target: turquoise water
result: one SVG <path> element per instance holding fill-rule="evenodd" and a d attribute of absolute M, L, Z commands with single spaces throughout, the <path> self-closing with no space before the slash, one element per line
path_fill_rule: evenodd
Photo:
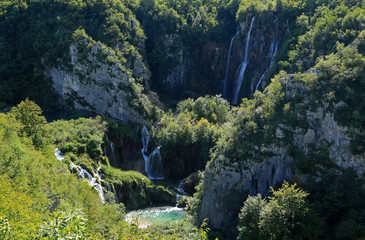
<path fill-rule="evenodd" d="M 176 221 L 184 220 L 185 217 L 187 213 L 185 209 L 181 208 L 168 206 L 163 206 L 165 207 L 156 207 L 141 209 L 133 211 L 132 211 L 126 215 L 126 219 L 128 222 L 132 222 L 134 218 L 138 218 L 141 227 L 147 227 L 151 225 L 156 223 L 160 224 L 173 223 Z"/>

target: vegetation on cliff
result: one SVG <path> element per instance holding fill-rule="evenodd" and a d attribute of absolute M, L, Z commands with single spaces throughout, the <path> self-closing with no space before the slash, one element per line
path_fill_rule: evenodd
<path fill-rule="evenodd" d="M 292 170 L 296 176 L 291 180 L 304 190 L 285 183 L 279 190 L 272 189 L 272 195 L 265 200 L 260 195 L 249 197 L 242 203 L 245 193 L 227 192 L 228 205 L 237 200 L 242 213 L 234 212 L 238 220 L 238 239 L 359 239 L 365 235 L 365 205 L 363 199 L 364 176 L 359 175 L 354 162 L 339 166 L 328 149 L 337 144 L 336 139 L 313 142 L 303 149 L 297 146 L 298 135 L 314 129 L 327 116 L 331 116 L 344 128 L 351 143 L 348 154 L 341 156 L 342 163 L 353 156 L 363 160 L 365 148 L 365 2 L 338 0 L 270 0 L 266 1 L 244 0 L 143 0 L 57 0 L 25 1 L 5 0 L 0 2 L 0 107 L 5 108 L 29 97 L 44 107 L 55 107 L 58 98 L 51 85 L 51 81 L 44 76 L 45 67 L 72 69 L 69 50 L 72 43 L 78 47 L 77 57 L 87 65 L 91 49 L 97 45 L 102 49 L 95 56 L 99 63 L 120 66 L 128 75 L 128 86 L 118 86 L 118 91 L 129 92 L 128 105 L 144 116 L 153 136 L 153 144 L 161 147 L 165 171 L 170 178 L 181 178 L 206 167 L 218 175 L 224 173 L 226 167 L 242 173 L 251 162 L 260 163 L 276 154 L 273 149 L 286 148 L 293 161 Z M 140 229 L 137 224 L 124 222 L 125 208 L 132 209 L 152 203 L 172 203 L 175 199 L 170 191 L 155 184 L 142 174 L 135 172 L 124 172 L 111 166 L 105 154 L 106 131 L 113 129 L 113 138 L 124 137 L 131 142 L 139 142 L 130 126 L 106 118 L 62 120 L 47 124 L 39 106 L 27 99 L 6 113 L 0 113 L 0 239 L 53 238 L 61 237 L 90 238 L 181 239 L 189 224 L 177 226 L 164 235 L 159 233 L 160 229 Z M 208 42 L 225 43 L 233 36 L 238 25 L 247 26 L 254 16 L 261 25 L 279 21 L 279 27 L 286 30 L 273 65 L 267 72 L 265 88 L 262 92 L 257 91 L 251 99 L 243 98 L 239 106 L 232 106 L 219 95 L 183 100 L 177 104 L 176 110 L 162 111 L 156 96 L 147 93 L 151 83 L 139 74 L 134 73 L 134 61 L 140 60 L 144 70 L 148 64 L 152 74 L 152 84 L 160 90 L 156 80 L 179 63 L 179 51 L 198 53 Z M 68 165 L 71 161 L 94 174 L 97 168 L 104 174 L 105 182 L 113 184 L 122 203 L 117 203 L 112 195 L 106 196 L 106 204 L 102 205 L 95 191 L 86 183 L 70 173 Z M 193 215 L 199 218 L 204 192 L 204 174 L 200 172 L 193 180 L 197 190 L 187 203 Z M 161 39 L 173 39 L 175 35 L 180 40 L 171 44 L 168 55 L 158 49 Z M 186 237 L 207 238 L 205 228 L 190 230 Z M 54 158 L 55 145 L 65 154 L 63 164 Z M 203 71 L 194 60 L 191 67 L 199 74 Z M 322 114 L 316 123 L 311 122 L 316 114 Z M 107 91 L 111 86 L 103 86 Z"/>

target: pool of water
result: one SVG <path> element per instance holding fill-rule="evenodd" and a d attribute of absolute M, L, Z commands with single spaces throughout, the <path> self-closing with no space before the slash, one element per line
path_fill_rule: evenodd
<path fill-rule="evenodd" d="M 147 227 L 154 224 L 160 224 L 173 223 L 176 221 L 184 220 L 185 217 L 187 213 L 185 209 L 176 207 L 166 206 L 162 206 L 164 207 L 154 207 L 142 209 L 137 210 L 129 212 L 126 216 L 126 221 L 131 222 L 134 220 L 132 219 L 138 218 L 139 223 L 141 228 L 142 227 Z"/>

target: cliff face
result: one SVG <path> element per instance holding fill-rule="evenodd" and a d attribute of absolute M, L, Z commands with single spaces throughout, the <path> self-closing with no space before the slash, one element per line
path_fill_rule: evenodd
<path fill-rule="evenodd" d="M 140 78 L 147 82 L 149 77 L 149 73 L 143 63 L 141 58 L 129 63 L 131 70 L 129 70 L 116 60 L 114 52 L 102 44 L 93 42 L 85 38 L 81 42 L 72 44 L 69 49 L 71 60 L 69 69 L 61 66 L 46 69 L 45 75 L 52 79 L 54 88 L 60 97 L 60 102 L 65 105 L 68 105 L 76 109 L 81 109 L 93 111 L 99 114 L 106 114 L 112 117 L 121 120 L 142 123 L 143 119 L 139 113 L 130 106 L 130 100 L 136 95 L 131 86 L 132 77 Z"/>
<path fill-rule="evenodd" d="M 185 46 L 182 37 L 178 34 L 168 34 L 160 37 L 153 53 L 160 56 L 166 64 L 165 68 L 152 67 L 153 81 L 161 88 L 180 97 L 195 97 L 207 94 L 213 95 L 224 92 L 224 81 L 227 81 L 227 95 L 224 97 L 231 100 L 235 87 L 239 70 L 245 55 L 245 51 L 248 51 L 248 63 L 240 93 L 240 97 L 251 97 L 257 87 L 262 90 L 263 80 L 273 65 L 288 32 L 287 22 L 273 15 L 268 17 L 270 20 L 258 18 L 254 22 L 249 41 L 246 50 L 246 43 L 248 36 L 249 29 L 252 19 L 248 19 L 244 22 L 240 22 L 238 26 L 238 34 L 232 42 L 232 48 L 229 57 L 230 39 L 225 42 L 218 42 L 211 40 L 206 42 L 200 46 Z M 227 65 L 228 57 L 230 62 L 227 69 Z"/>
<path fill-rule="evenodd" d="M 237 219 L 238 213 L 247 195 L 255 195 L 259 193 L 265 196 L 269 194 L 270 186 L 280 185 L 284 180 L 295 180 L 302 184 L 310 178 L 319 184 L 321 183 L 323 166 L 340 174 L 347 168 L 353 168 L 359 177 L 363 177 L 365 172 L 365 155 L 354 155 L 350 150 L 350 144 L 351 138 L 348 134 L 357 130 L 338 125 L 329 107 L 339 108 L 344 107 L 342 102 L 331 106 L 325 102 L 317 102 L 317 109 L 308 111 L 304 116 L 298 116 L 298 118 L 306 119 L 306 128 L 292 127 L 278 123 L 275 133 L 278 144 L 265 147 L 266 152 L 270 152 L 271 157 L 267 157 L 261 161 L 250 159 L 232 162 L 228 159 L 224 161 L 214 161 L 208 165 L 205 172 L 201 213 L 201 219 L 208 218 L 208 222 L 212 227 L 226 232 L 233 231 L 232 227 Z M 318 170 L 310 173 L 301 170 L 296 166 L 299 160 L 293 157 L 293 149 L 301 151 L 311 164 Z M 286 83 L 286 95 L 289 99 L 294 92 L 305 91 L 305 87 L 299 83 L 295 83 L 289 79 Z M 288 144 L 280 147 L 280 141 L 285 138 L 291 139 Z M 311 160 L 313 156 L 320 156 L 319 162 Z M 309 105 L 311 100 L 306 98 L 305 103 Z"/>
<path fill-rule="evenodd" d="M 159 64 L 155 67 L 151 64 L 152 68 L 151 69 L 154 83 L 161 89 L 181 98 L 188 97 L 195 97 L 207 94 L 216 94 L 224 71 L 225 52 L 226 50 L 224 45 L 211 41 L 199 46 L 188 46 L 184 43 L 183 38 L 180 34 L 167 34 L 158 38 L 154 51 L 154 54 L 159 55 L 164 66 L 162 69 Z"/>

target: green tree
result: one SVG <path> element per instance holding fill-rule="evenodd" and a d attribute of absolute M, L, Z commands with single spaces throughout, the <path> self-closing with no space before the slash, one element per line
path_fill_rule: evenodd
<path fill-rule="evenodd" d="M 311 220 L 308 219 L 309 213 L 309 206 L 306 200 L 308 193 L 296 187 L 296 184 L 290 185 L 285 181 L 280 189 L 275 192 L 272 188 L 273 194 L 269 198 L 268 204 L 264 207 L 260 213 L 260 226 L 262 239 L 279 240 L 306 239 L 306 233 L 305 225 Z"/>
<path fill-rule="evenodd" d="M 36 103 L 32 101 L 27 98 L 27 99 L 18 104 L 17 106 L 12 108 L 10 114 L 18 121 L 22 124 L 20 132 L 25 136 L 31 139 L 36 149 L 40 149 L 44 148 L 50 144 L 52 140 L 50 136 L 50 130 L 46 123 L 47 123 L 45 118 L 42 114 L 42 110 Z"/>
<path fill-rule="evenodd" d="M 260 228 L 259 227 L 260 213 L 266 204 L 265 200 L 263 200 L 261 195 L 259 194 L 256 196 L 249 196 L 245 202 L 243 207 L 241 210 L 239 217 L 239 222 L 238 227 L 239 235 L 237 239 L 240 240 L 252 240 L 259 239 Z"/>
<path fill-rule="evenodd" d="M 305 239 L 321 239 L 321 232 L 322 224 L 318 217 L 311 212 L 308 203 L 306 199 L 309 194 L 296 186 L 296 184 L 291 185 L 285 181 L 281 188 L 276 191 L 272 190 L 272 195 L 268 198 L 268 202 L 262 199 L 260 194 L 254 197 L 250 197 L 246 200 L 239 216 L 239 221 L 238 228 L 239 234 L 238 239 L 282 240 Z"/>

